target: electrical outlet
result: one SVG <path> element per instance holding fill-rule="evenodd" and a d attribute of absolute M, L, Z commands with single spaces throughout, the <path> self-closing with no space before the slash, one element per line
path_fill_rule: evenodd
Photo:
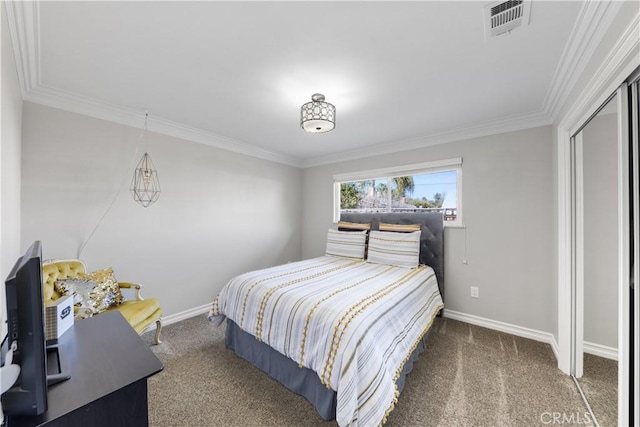
<path fill-rule="evenodd" d="M 475 298 L 479 298 L 479 288 L 477 287 L 471 286 L 470 289 L 470 293 L 471 297 Z"/>

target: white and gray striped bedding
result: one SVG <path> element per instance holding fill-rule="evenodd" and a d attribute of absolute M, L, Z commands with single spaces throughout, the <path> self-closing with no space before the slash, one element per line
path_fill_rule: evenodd
<path fill-rule="evenodd" d="M 407 233 L 375 231 L 370 232 L 368 247 L 368 251 L 367 262 L 374 263 L 399 266 L 400 267 L 414 268 L 419 265 L 420 243 L 421 230 Z"/>
<path fill-rule="evenodd" d="M 208 318 L 213 322 L 220 325 L 226 316 L 249 333 L 299 364 L 315 371 L 326 386 L 337 392 L 336 420 L 340 426 L 378 425 L 383 423 L 397 400 L 396 381 L 407 359 L 430 326 L 439 309 L 443 307 L 434 272 L 430 267 L 422 266 L 412 269 L 369 263 L 351 258 L 325 256 L 243 274 L 232 279 L 222 290 L 214 302 Z"/>
<path fill-rule="evenodd" d="M 352 258 L 365 259 L 365 247 L 367 235 L 367 230 L 350 232 L 328 229 L 326 248 L 325 254 L 327 255 L 340 256 Z"/>

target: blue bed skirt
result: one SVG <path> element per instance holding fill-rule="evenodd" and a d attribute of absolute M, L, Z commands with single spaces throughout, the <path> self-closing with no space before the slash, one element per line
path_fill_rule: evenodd
<path fill-rule="evenodd" d="M 242 330 L 232 321 L 227 319 L 225 342 L 226 347 L 235 351 L 235 353 L 275 379 L 291 391 L 304 397 L 314 406 L 321 417 L 326 420 L 335 420 L 336 408 L 336 392 L 322 385 L 318 376 L 315 372 L 307 368 L 299 368 L 297 363 L 273 349 L 266 344 L 256 340 L 254 336 Z M 420 341 L 418 345 L 407 362 L 397 382 L 398 390 L 403 391 L 406 375 L 411 371 L 415 362 L 426 347 L 427 333 Z"/>

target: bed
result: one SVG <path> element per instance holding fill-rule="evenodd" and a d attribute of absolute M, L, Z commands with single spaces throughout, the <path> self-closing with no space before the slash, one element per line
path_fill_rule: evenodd
<path fill-rule="evenodd" d="M 392 410 L 403 387 L 406 376 L 425 347 L 430 326 L 444 305 L 443 217 L 442 213 L 414 213 L 342 214 L 341 221 L 353 224 L 370 224 L 371 232 L 339 233 L 338 239 L 348 239 L 350 245 L 366 236 L 369 262 L 349 253 L 336 255 L 327 248 L 327 255 L 243 274 L 232 279 L 214 300 L 208 319 L 219 326 L 226 320 L 225 345 L 296 393 L 302 395 L 313 404 L 321 417 L 327 420 L 335 419 L 340 426 L 382 425 Z M 380 251 L 376 244 L 392 234 L 395 241 L 414 239 L 411 248 L 416 246 L 417 267 L 403 264 L 405 256 L 387 265 L 385 259 L 394 260 L 394 256 Z M 380 224 L 418 224 L 419 232 L 379 232 Z M 329 230 L 328 241 L 337 233 Z M 382 255 L 383 261 L 374 261 Z"/>

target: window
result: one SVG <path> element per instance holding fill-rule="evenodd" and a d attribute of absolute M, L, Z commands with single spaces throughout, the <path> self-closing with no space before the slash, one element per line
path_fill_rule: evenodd
<path fill-rule="evenodd" d="M 461 158 L 409 165 L 398 167 L 344 174 L 334 175 L 334 221 L 339 221 L 341 212 L 413 212 L 432 211 L 444 213 L 445 226 L 462 226 L 462 183 Z"/>

